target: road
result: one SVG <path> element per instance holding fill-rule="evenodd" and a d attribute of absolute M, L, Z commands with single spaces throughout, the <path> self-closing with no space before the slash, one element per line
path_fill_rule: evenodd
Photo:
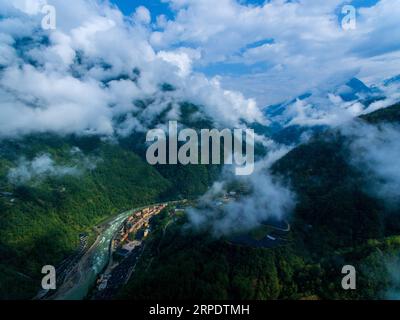
<path fill-rule="evenodd" d="M 94 243 L 86 252 L 66 276 L 64 281 L 55 294 L 49 298 L 53 300 L 80 300 L 85 299 L 91 288 L 97 279 L 97 275 L 101 272 L 108 263 L 110 242 L 114 234 L 125 220 L 134 210 L 130 210 L 119 215 L 113 220 L 105 225 L 100 227 L 101 232 Z"/>
<path fill-rule="evenodd" d="M 267 226 L 274 230 L 264 237 L 263 239 L 259 240 L 254 239 L 249 233 L 245 233 L 238 235 L 236 235 L 228 239 L 228 242 L 235 245 L 239 245 L 257 248 L 268 248 L 272 249 L 287 244 L 287 240 L 284 235 L 288 234 L 291 230 L 291 225 L 285 220 L 278 222 L 265 222 L 263 225 Z M 286 224 L 284 226 L 279 224 Z"/>
<path fill-rule="evenodd" d="M 82 300 L 86 298 L 95 284 L 98 276 L 108 265 L 110 257 L 111 242 L 115 234 L 127 218 L 134 212 L 146 208 L 155 206 L 160 204 L 153 204 L 151 205 L 133 209 L 120 214 L 116 217 L 98 227 L 99 233 L 98 237 L 91 247 L 77 257 L 75 253 L 74 263 L 62 274 L 63 282 L 54 293 L 44 295 L 42 291 L 38 295 L 39 300 L 43 298 L 51 300 Z M 179 201 L 165 202 L 171 204 L 178 203 Z"/>
<path fill-rule="evenodd" d="M 141 245 L 133 250 L 131 254 L 114 268 L 108 275 L 107 287 L 102 290 L 96 290 L 91 298 L 94 300 L 111 300 L 118 292 L 123 285 L 127 283 L 134 270 L 139 259 L 144 249 L 144 245 Z"/>

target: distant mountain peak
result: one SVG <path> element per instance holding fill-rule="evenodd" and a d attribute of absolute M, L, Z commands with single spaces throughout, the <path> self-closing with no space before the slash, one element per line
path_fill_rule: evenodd
<path fill-rule="evenodd" d="M 396 83 L 400 83 L 400 73 L 399 75 L 392 77 L 388 79 L 383 82 L 384 86 L 389 86 Z"/>

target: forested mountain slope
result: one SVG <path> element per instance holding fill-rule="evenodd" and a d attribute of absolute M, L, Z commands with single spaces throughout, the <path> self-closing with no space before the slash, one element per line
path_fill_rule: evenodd
<path fill-rule="evenodd" d="M 173 173 L 162 172 L 161 168 L 150 166 L 142 156 L 135 153 L 128 145 L 143 143 L 137 140 L 127 144 L 104 140 L 98 137 L 80 137 L 72 136 L 64 137 L 47 134 L 31 136 L 16 140 L 3 140 L 0 144 L 0 237 L 1 274 L 0 281 L 0 298 L 31 298 L 36 292 L 40 283 L 42 265 L 56 265 L 79 246 L 79 233 L 91 233 L 93 227 L 102 221 L 124 210 L 165 200 L 196 196 L 204 193 L 218 174 L 218 168 L 199 166 L 177 167 Z"/>
<path fill-rule="evenodd" d="M 386 207 L 382 200 L 372 195 L 362 187 L 370 181 L 367 172 L 351 163 L 351 139 L 338 129 L 316 135 L 309 143 L 297 147 L 276 163 L 272 169 L 273 173 L 290 183 L 298 198 L 295 211 L 287 217 L 292 225 L 289 241 L 283 247 L 262 249 L 235 245 L 221 238 L 217 239 L 206 233 L 199 233 L 187 227 L 186 218 L 181 218 L 180 222 L 163 232 L 166 221 L 158 221 L 159 228 L 133 278 L 119 296 L 126 299 L 284 299 L 363 299 L 394 298 L 400 291 L 393 270 L 397 270 L 400 265 L 400 222 L 399 207 Z M 400 105 L 396 105 L 363 117 L 357 121 L 374 125 L 390 123 L 394 125 L 399 122 Z M 357 291 L 346 291 L 341 288 L 342 267 L 349 264 L 355 266 L 357 271 Z"/>

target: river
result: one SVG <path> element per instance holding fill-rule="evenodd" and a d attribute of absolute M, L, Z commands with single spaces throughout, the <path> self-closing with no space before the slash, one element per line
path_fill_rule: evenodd
<path fill-rule="evenodd" d="M 82 300 L 86 298 L 89 292 L 95 283 L 98 276 L 104 269 L 107 265 L 109 260 L 109 251 L 112 238 L 121 225 L 134 211 L 139 209 L 135 209 L 123 213 L 119 215 L 113 220 L 107 224 L 106 228 L 96 241 L 95 243 L 84 257 L 79 263 L 77 273 L 73 275 L 74 280 L 66 283 L 60 288 L 59 293 L 56 294 L 55 299 L 58 300 Z"/>

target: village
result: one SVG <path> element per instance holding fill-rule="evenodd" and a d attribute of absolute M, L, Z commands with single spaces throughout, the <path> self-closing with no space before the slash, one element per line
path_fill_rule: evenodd
<path fill-rule="evenodd" d="M 120 257 L 124 258 L 130 254 L 136 247 L 141 245 L 142 240 L 146 238 L 150 232 L 149 223 L 150 218 L 160 213 L 164 209 L 166 208 L 167 204 L 162 204 L 156 206 L 143 209 L 134 213 L 125 221 L 112 241 L 112 249 L 115 257 Z"/>
<path fill-rule="evenodd" d="M 160 204 L 133 212 L 124 222 L 115 234 L 110 244 L 110 256 L 109 263 L 105 271 L 99 278 L 97 282 L 97 296 L 105 296 L 113 293 L 113 291 L 128 281 L 134 269 L 136 262 L 142 251 L 143 247 L 143 242 L 148 236 L 150 232 L 150 219 L 158 214 L 167 207 L 167 204 Z"/>

